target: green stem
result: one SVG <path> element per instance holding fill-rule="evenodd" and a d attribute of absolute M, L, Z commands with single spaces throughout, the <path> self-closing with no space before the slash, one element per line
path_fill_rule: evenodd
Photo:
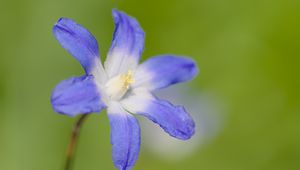
<path fill-rule="evenodd" d="M 66 159 L 65 170 L 72 170 L 72 167 L 75 153 L 76 145 L 79 135 L 79 134 L 82 124 L 87 116 L 89 115 L 87 114 L 83 114 L 78 120 L 74 126 L 72 131 L 72 135 L 70 140 L 66 154 Z"/>

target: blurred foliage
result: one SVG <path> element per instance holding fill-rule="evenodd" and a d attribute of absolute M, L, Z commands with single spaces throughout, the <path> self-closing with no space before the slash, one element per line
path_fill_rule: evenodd
<path fill-rule="evenodd" d="M 54 113 L 51 107 L 49 98 L 51 91 L 58 82 L 73 75 L 81 75 L 83 71 L 78 63 L 61 47 L 52 35 L 52 25 L 62 16 L 72 18 L 90 30 L 98 40 L 103 60 L 109 47 L 114 26 L 111 15 L 112 8 L 118 8 L 137 18 L 146 32 L 146 47 L 143 57 L 166 53 L 182 54 L 194 57 L 202 73 L 190 84 L 191 93 L 208 91 L 216 96 L 227 105 L 227 121 L 220 133 L 215 139 L 183 160 L 169 163 L 157 158 L 142 146 L 141 153 L 134 169 L 151 170 L 179 170 L 183 169 L 232 170 L 300 169 L 300 83 L 299 78 L 300 50 L 300 0 L 294 0 L 185 0 L 115 0 L 51 0 L 0 0 L 0 112 L 0 170 L 50 170 L 62 168 L 64 156 L 72 125 L 76 119 Z M 75 170 L 86 169 L 92 170 L 103 169 L 114 169 L 111 159 L 111 149 L 109 141 L 109 126 L 106 114 L 93 114 L 87 121 L 83 128 L 77 152 Z"/>

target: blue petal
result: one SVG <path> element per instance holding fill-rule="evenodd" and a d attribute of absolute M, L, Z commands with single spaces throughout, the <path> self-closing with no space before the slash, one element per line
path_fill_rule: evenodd
<path fill-rule="evenodd" d="M 105 67 L 108 73 L 109 77 L 115 76 L 116 74 L 126 72 L 130 69 L 134 69 L 137 65 L 144 48 L 144 33 L 138 22 L 134 18 L 129 16 L 122 12 L 113 9 L 113 16 L 115 24 L 115 29 L 111 46 L 109 53 L 105 62 Z"/>
<path fill-rule="evenodd" d="M 174 106 L 169 102 L 164 100 L 160 100 L 156 98 L 150 94 L 141 93 L 137 94 L 137 93 L 131 96 L 130 96 L 122 101 L 122 106 L 130 112 L 147 117 L 155 123 L 159 124 L 168 134 L 179 139 L 186 140 L 190 138 L 195 132 L 195 124 L 192 118 L 186 111 L 183 106 Z"/>
<path fill-rule="evenodd" d="M 113 161 L 115 166 L 120 170 L 130 170 L 134 165 L 138 157 L 139 152 L 140 148 L 140 128 L 137 120 L 130 114 L 123 109 L 119 103 L 113 102 L 108 106 L 108 115 L 110 123 L 111 129 L 111 135 L 112 153 Z"/>
<path fill-rule="evenodd" d="M 95 85 L 93 76 L 83 76 L 81 77 L 73 77 L 63 81 L 57 85 L 52 94 L 51 99 L 52 106 L 55 111 L 59 113 L 64 114 L 71 116 L 74 116 L 78 114 L 83 114 L 95 112 L 100 112 L 106 105 L 101 101 L 101 97 L 99 92 L 98 92 L 96 84 Z"/>
<path fill-rule="evenodd" d="M 97 41 L 96 40 L 90 32 L 82 26 L 78 24 L 74 21 L 70 19 L 66 18 L 60 18 L 53 28 L 53 32 L 56 38 L 59 42 L 63 48 L 64 48 L 72 55 L 78 60 L 85 70 L 89 74 L 98 62 L 100 65 L 100 61 Z"/>
<path fill-rule="evenodd" d="M 149 59 L 140 65 L 136 71 L 134 80 L 135 81 L 132 87 L 144 87 L 150 90 L 160 89 L 176 83 L 188 81 L 194 78 L 198 74 L 198 70 L 195 63 L 192 59 L 178 56 L 166 55 L 162 55 L 164 56 L 159 56 L 153 57 Z"/>

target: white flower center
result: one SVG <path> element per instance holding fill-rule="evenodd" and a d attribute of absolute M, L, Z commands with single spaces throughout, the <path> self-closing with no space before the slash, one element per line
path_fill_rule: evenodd
<path fill-rule="evenodd" d="M 118 100 L 122 98 L 126 93 L 132 83 L 134 82 L 132 72 L 130 69 L 126 74 L 121 74 L 111 78 L 112 79 L 109 79 L 105 85 L 105 90 L 107 94 L 111 100 Z"/>

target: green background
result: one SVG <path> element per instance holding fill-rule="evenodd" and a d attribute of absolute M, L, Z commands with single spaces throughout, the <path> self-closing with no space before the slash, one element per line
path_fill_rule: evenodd
<path fill-rule="evenodd" d="M 217 101 L 226 107 L 218 113 L 224 119 L 217 135 L 203 146 L 198 147 L 185 158 L 171 162 L 160 158 L 145 147 L 144 141 L 139 158 L 134 169 L 149 170 L 202 170 L 278 170 L 300 170 L 300 83 L 299 79 L 300 55 L 300 0 L 121 0 L 117 1 L 103 0 L 0 0 L 0 170 L 51 170 L 62 169 L 65 151 L 69 139 L 71 127 L 76 119 L 54 113 L 49 98 L 52 90 L 58 82 L 73 75 L 81 75 L 83 71 L 79 64 L 60 46 L 52 34 L 52 25 L 62 16 L 72 18 L 90 30 L 98 40 L 103 60 L 110 45 L 114 25 L 111 16 L 111 8 L 117 8 L 137 18 L 146 33 L 146 47 L 143 58 L 164 53 L 182 54 L 193 57 L 197 62 L 202 74 L 187 85 L 190 94 L 211 93 Z M 107 117 L 104 111 L 102 114 L 94 114 L 87 119 L 81 133 L 74 170 L 114 170 L 111 158 L 111 149 L 109 141 L 109 126 Z"/>

